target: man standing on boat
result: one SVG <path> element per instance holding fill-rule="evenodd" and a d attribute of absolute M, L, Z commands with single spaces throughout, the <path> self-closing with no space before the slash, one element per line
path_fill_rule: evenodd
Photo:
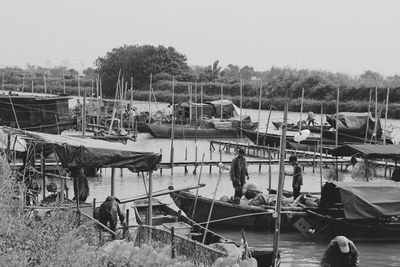
<path fill-rule="evenodd" d="M 230 171 L 230 176 L 235 192 L 234 197 L 237 198 L 241 198 L 242 194 L 242 189 L 244 185 L 246 182 L 246 176 L 248 181 L 249 178 L 246 159 L 244 158 L 245 150 L 241 148 L 240 148 L 238 152 L 238 154 L 232 161 Z"/>
<path fill-rule="evenodd" d="M 313 112 L 311 110 L 310 112 L 309 110 L 307 119 L 308 125 L 311 125 L 311 123 L 314 127 L 315 123 L 315 116 Z"/>
<path fill-rule="evenodd" d="M 358 266 L 359 262 L 359 253 L 353 242 L 344 236 L 336 236 L 330 243 L 328 247 L 324 253 L 321 262 L 321 267 L 353 267 Z"/>
<path fill-rule="evenodd" d="M 293 176 L 292 186 L 293 188 L 293 197 L 295 201 L 300 194 L 300 190 L 303 183 L 302 170 L 302 166 L 298 163 L 297 158 L 295 155 L 291 155 L 289 158 L 289 162 L 293 167 L 293 173 L 284 173 L 288 176 Z"/>

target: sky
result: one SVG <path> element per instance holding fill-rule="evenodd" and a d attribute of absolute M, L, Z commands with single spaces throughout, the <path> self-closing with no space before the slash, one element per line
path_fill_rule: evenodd
<path fill-rule="evenodd" d="M 189 65 L 209 65 L 218 59 L 222 68 L 231 63 L 242 67 L 246 65 L 252 66 L 259 71 L 267 70 L 273 66 L 280 67 L 302 68 L 340 72 L 352 75 L 360 75 L 366 70 L 376 71 L 386 76 L 400 74 L 400 36 L 399 32 L 400 20 L 400 1 L 392 0 L 278 0 L 196 0 L 116 0 L 112 1 L 102 0 L 2 0 L 0 15 L 0 67 L 9 66 L 17 66 L 24 67 L 28 64 L 49 67 L 64 65 L 80 70 L 93 66 L 95 60 L 114 48 L 124 45 L 157 45 L 172 46 L 179 52 L 186 55 Z"/>

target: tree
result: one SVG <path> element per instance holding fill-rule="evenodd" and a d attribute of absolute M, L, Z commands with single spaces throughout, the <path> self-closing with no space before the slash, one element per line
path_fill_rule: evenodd
<path fill-rule="evenodd" d="M 221 68 L 222 67 L 218 66 L 219 62 L 219 60 L 217 60 L 211 65 L 209 65 L 204 68 L 205 73 L 207 81 L 215 83 L 219 76 L 220 70 L 221 72 Z"/>
<path fill-rule="evenodd" d="M 173 76 L 177 79 L 186 79 L 191 76 L 191 71 L 186 61 L 186 56 L 178 52 L 172 47 L 145 45 L 142 46 L 136 45 L 125 46 L 127 45 L 117 48 L 115 48 L 103 57 L 99 57 L 95 62 L 97 70 L 101 77 L 105 94 L 110 96 L 114 94 L 118 77 L 119 70 L 121 73 L 121 77 L 123 77 L 127 80 L 133 77 L 135 87 L 140 89 L 148 85 L 150 74 L 163 73 L 162 77 Z"/>
<path fill-rule="evenodd" d="M 94 69 L 90 67 L 86 68 L 88 69 L 83 70 L 83 73 L 86 77 L 91 78 L 93 79 L 97 77 L 97 73 L 96 73 L 95 69 Z"/>
<path fill-rule="evenodd" d="M 252 77 L 256 76 L 255 75 L 255 73 L 254 68 L 246 65 L 240 69 L 240 78 L 245 81 L 250 81 Z"/>
<path fill-rule="evenodd" d="M 231 64 L 228 64 L 221 72 L 221 81 L 225 83 L 237 83 L 239 80 L 240 74 L 240 70 L 239 66 Z"/>

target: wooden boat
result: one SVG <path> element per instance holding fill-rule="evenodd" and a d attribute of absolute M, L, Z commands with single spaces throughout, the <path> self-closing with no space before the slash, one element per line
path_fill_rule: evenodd
<path fill-rule="evenodd" d="M 387 181 L 382 183 L 368 182 L 338 182 L 326 183 L 321 194 L 321 201 L 318 209 L 307 209 L 307 216 L 306 220 L 302 222 L 303 234 L 307 239 L 314 240 L 329 240 L 338 235 L 344 235 L 353 240 L 395 240 L 400 241 L 400 196 L 398 193 L 400 190 L 400 183 Z"/>
<path fill-rule="evenodd" d="M 312 132 L 316 133 L 320 133 L 321 129 L 321 126 L 319 125 L 307 125 L 306 123 L 302 123 L 302 125 L 301 129 L 304 130 L 308 129 L 309 130 Z M 293 123 L 288 123 L 287 128 L 288 131 L 298 131 L 299 129 L 298 122 L 297 124 Z M 279 130 L 282 124 L 282 122 L 277 122 L 273 121 L 272 123 L 277 130 Z M 327 131 L 333 126 L 328 125 L 323 125 L 323 131 Z"/>
<path fill-rule="evenodd" d="M 2 126 L 7 126 L 24 130 L 56 134 L 60 134 L 64 130 L 73 128 L 76 123 L 76 119 L 71 117 L 69 113 L 68 101 L 71 97 L 61 96 L 38 96 L 0 95 L 0 120 Z"/>
<path fill-rule="evenodd" d="M 152 221 L 153 225 L 157 230 L 162 229 L 166 232 L 162 234 L 170 233 L 173 226 L 176 234 L 181 236 L 186 236 L 187 240 L 193 245 L 197 246 L 202 243 L 205 232 L 205 228 L 197 224 L 182 214 L 180 210 L 176 211 L 168 206 L 167 204 L 161 202 L 157 199 L 153 199 L 152 208 L 153 212 Z M 235 247 L 239 249 L 240 245 L 210 230 L 207 230 L 204 245 L 199 248 L 200 250 L 227 247 Z M 133 203 L 136 221 L 140 225 L 145 225 L 147 221 L 148 211 L 148 199 L 138 200 Z M 272 266 L 272 250 L 268 249 L 254 249 L 250 248 L 251 255 L 257 260 L 258 266 Z M 217 257 L 215 255 L 226 257 L 226 253 L 210 253 L 215 257 L 209 260 L 211 263 L 215 261 Z M 172 237 L 168 239 L 171 240 Z"/>
<path fill-rule="evenodd" d="M 273 230 L 275 226 L 275 221 L 273 217 L 274 211 L 274 206 L 263 206 L 241 205 L 219 200 L 215 200 L 213 208 L 213 212 L 210 219 L 210 224 L 216 226 L 224 226 L 241 228 L 256 229 Z M 196 196 L 188 191 L 179 191 L 170 194 L 176 205 L 186 213 L 189 217 L 191 219 L 202 225 L 207 222 L 212 201 L 212 199 L 200 196 L 198 197 L 194 215 L 193 217 L 192 214 Z M 297 207 L 284 207 L 282 214 L 282 224 L 281 226 L 283 230 L 294 230 L 292 223 L 301 217 L 305 215 L 305 211 L 301 208 Z"/>

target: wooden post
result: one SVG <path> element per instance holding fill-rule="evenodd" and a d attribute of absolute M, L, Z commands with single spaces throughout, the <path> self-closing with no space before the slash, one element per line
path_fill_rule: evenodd
<path fill-rule="evenodd" d="M 172 117 L 171 134 L 171 148 L 170 155 L 171 171 L 171 175 L 173 175 L 174 163 L 174 128 L 175 116 L 174 99 L 174 94 L 175 80 L 173 77 L 172 90 Z"/>
<path fill-rule="evenodd" d="M 368 139 L 369 125 L 370 109 L 370 107 L 372 99 L 372 88 L 370 88 L 370 93 L 369 97 L 368 110 L 367 121 L 366 126 L 365 139 L 365 143 L 367 143 Z"/>
<path fill-rule="evenodd" d="M 150 73 L 149 91 L 149 101 L 148 99 L 149 103 L 148 105 L 149 113 L 149 123 L 151 123 L 151 103 L 152 87 L 152 73 Z"/>
<path fill-rule="evenodd" d="M 95 214 L 96 204 L 96 198 L 93 198 L 93 205 L 92 203 L 93 211 L 93 215 L 92 213 L 93 218 L 96 218 Z"/>
<path fill-rule="evenodd" d="M 65 78 L 65 74 L 63 70 L 63 92 L 65 95 L 66 91 Z"/>
<path fill-rule="evenodd" d="M 44 87 L 44 93 L 47 94 L 46 78 L 46 75 L 47 74 L 43 73 Z"/>
<path fill-rule="evenodd" d="M 375 92 L 375 118 L 374 131 L 375 141 L 378 141 L 377 135 L 377 131 L 378 121 L 379 120 L 378 115 L 378 106 L 377 87 L 376 85 Z M 374 137 L 371 137 L 371 141 L 372 139 Z"/>
<path fill-rule="evenodd" d="M 222 121 L 223 117 L 223 105 L 221 105 L 220 111 L 221 115 L 220 113 L 220 118 Z M 221 102 L 223 99 L 223 85 L 221 85 Z"/>
<path fill-rule="evenodd" d="M 32 76 L 31 85 L 31 92 L 34 93 L 34 83 L 33 78 Z"/>
<path fill-rule="evenodd" d="M 160 176 L 162 173 L 162 168 L 160 166 Z M 160 148 L 160 153 L 162 156 L 162 148 Z"/>
<path fill-rule="evenodd" d="M 80 99 L 81 95 L 80 80 L 79 73 L 77 77 L 78 89 L 78 96 Z"/>
<path fill-rule="evenodd" d="M 201 118 L 203 118 L 203 83 L 201 83 Z"/>
<path fill-rule="evenodd" d="M 323 146 L 323 103 L 321 103 L 321 117 L 320 126 L 321 124 L 320 133 L 320 186 L 322 192 L 323 175 L 322 167 Z"/>
<path fill-rule="evenodd" d="M 114 182 L 115 178 L 115 169 L 113 166 L 111 169 L 111 196 L 114 196 L 115 191 L 115 187 L 113 186 L 115 186 Z"/>
<path fill-rule="evenodd" d="M 302 118 L 303 110 L 304 94 L 304 86 L 302 89 L 301 104 L 300 118 L 299 129 L 299 133 L 302 129 Z"/>
<path fill-rule="evenodd" d="M 86 129 L 86 93 L 84 93 L 84 95 L 82 107 L 82 137 L 85 137 Z"/>
<path fill-rule="evenodd" d="M 4 94 L 4 71 L 2 74 L 2 91 Z"/>
<path fill-rule="evenodd" d="M 339 88 L 337 88 L 337 95 L 336 112 L 336 125 L 335 142 L 335 146 L 338 147 L 338 131 L 339 117 L 338 119 L 339 113 Z"/>
<path fill-rule="evenodd" d="M 210 155 L 210 161 L 211 163 L 212 161 L 212 149 L 211 144 L 209 149 Z M 212 170 L 212 165 L 210 162 L 209 170 L 210 175 Z"/>
<path fill-rule="evenodd" d="M 242 116 L 243 102 L 243 82 L 241 79 L 240 84 L 240 138 L 242 138 L 243 130 Z M 222 106 L 221 107 L 222 109 Z"/>
<path fill-rule="evenodd" d="M 195 151 L 195 163 L 194 167 L 193 174 L 196 174 L 197 170 L 196 171 L 197 167 L 197 160 L 198 148 L 196 144 Z"/>
<path fill-rule="evenodd" d="M 313 158 L 313 173 L 315 173 L 315 163 L 316 153 L 317 147 L 319 145 L 316 145 L 315 147 L 314 145 Z"/>
<path fill-rule="evenodd" d="M 152 209 L 153 191 L 152 176 L 152 172 L 149 172 L 149 189 L 148 206 L 148 225 L 151 226 L 152 226 L 152 215 L 153 213 Z"/>
<path fill-rule="evenodd" d="M 41 165 L 41 174 L 43 181 L 43 200 L 46 196 L 46 187 L 45 170 L 45 165 L 44 150 L 44 146 L 42 143 L 40 155 Z"/>
<path fill-rule="evenodd" d="M 196 194 L 195 201 L 193 207 L 192 213 L 190 218 L 193 220 L 194 218 L 196 208 L 198 197 L 198 193 L 201 180 L 203 164 L 204 161 L 205 153 L 203 153 L 202 158 L 200 170 L 200 173 L 198 179 L 198 184 L 197 184 L 198 186 L 196 190 Z"/>
<path fill-rule="evenodd" d="M 272 161 L 272 155 L 270 151 L 269 144 L 268 146 L 268 155 L 269 163 L 269 167 L 268 171 L 269 175 L 268 177 L 269 177 L 268 185 L 269 191 L 271 190 L 272 174 L 272 164 L 271 159 Z"/>
<path fill-rule="evenodd" d="M 388 108 L 389 96 L 389 92 L 390 88 L 388 86 L 387 91 L 386 101 L 385 112 L 385 121 L 384 125 L 385 133 L 383 137 L 383 144 L 386 144 L 387 127 Z M 385 178 L 386 176 L 386 169 L 385 171 Z"/>
<path fill-rule="evenodd" d="M 258 126 L 256 140 L 256 144 L 258 147 L 259 143 L 259 137 L 260 121 L 261 104 L 262 94 L 262 80 L 260 80 L 260 89 L 259 100 L 258 117 Z M 260 165 L 260 170 L 261 168 L 261 163 Z M 243 119 L 241 118 L 240 118 L 241 120 Z"/>
<path fill-rule="evenodd" d="M 61 186 L 60 191 L 60 205 L 62 205 L 64 201 L 64 193 L 65 181 L 66 183 L 65 179 L 61 178 L 60 179 Z"/>
<path fill-rule="evenodd" d="M 24 92 L 24 87 L 25 77 L 25 73 L 23 73 L 22 86 L 22 92 Z"/>
<path fill-rule="evenodd" d="M 175 257 L 175 243 L 174 239 L 175 235 L 175 227 L 171 227 L 171 258 L 174 259 Z"/>
<path fill-rule="evenodd" d="M 284 108 L 284 118 L 282 126 L 282 133 L 280 143 L 280 150 L 279 173 L 279 178 L 277 196 L 276 206 L 276 210 L 274 213 L 274 217 L 276 217 L 275 226 L 274 238 L 273 253 L 273 258 L 274 266 L 279 266 L 279 245 L 280 233 L 281 217 L 282 193 L 284 186 L 285 171 L 284 164 L 284 154 L 286 146 L 286 136 L 287 120 L 288 104 L 286 101 Z"/>

